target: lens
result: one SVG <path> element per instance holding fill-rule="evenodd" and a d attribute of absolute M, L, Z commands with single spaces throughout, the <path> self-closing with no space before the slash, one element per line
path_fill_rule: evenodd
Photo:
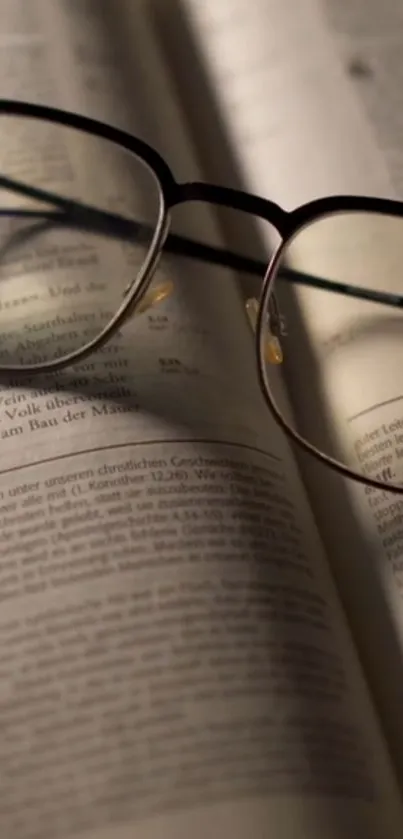
<path fill-rule="evenodd" d="M 388 484 L 403 485 L 403 316 L 394 299 L 375 302 L 319 288 L 324 280 L 349 286 L 351 293 L 403 295 L 403 218 L 385 214 L 348 212 L 321 217 L 299 231 L 278 255 L 273 283 L 266 288 L 263 301 L 264 327 L 261 344 L 261 354 L 266 353 L 271 334 L 279 331 L 278 321 L 284 318 L 283 329 L 287 334 L 280 337 L 283 359 L 281 364 L 264 363 L 265 385 L 277 410 L 288 426 L 312 447 L 363 477 Z"/>
<path fill-rule="evenodd" d="M 25 366 L 46 365 L 79 352 L 102 335 L 132 295 L 138 292 L 162 225 L 162 200 L 160 186 L 153 172 L 142 160 L 114 143 L 90 134 L 42 120 L 2 115 L 0 123 L 0 366 Z"/>

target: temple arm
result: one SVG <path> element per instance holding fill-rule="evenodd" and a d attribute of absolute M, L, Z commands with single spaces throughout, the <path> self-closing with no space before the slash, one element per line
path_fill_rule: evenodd
<path fill-rule="evenodd" d="M 141 241 L 150 242 L 154 231 L 152 226 L 130 219 L 119 214 L 93 207 L 55 194 L 37 187 L 32 187 L 0 175 L 0 186 L 11 192 L 35 199 L 45 203 L 56 209 L 44 209 L 34 210 L 8 208 L 0 209 L 0 216 L 26 218 L 88 231 L 93 233 L 126 241 L 137 242 Z M 186 237 L 170 233 L 164 244 L 164 251 L 198 260 L 207 263 L 227 267 L 239 272 L 257 276 L 263 279 L 267 269 L 267 262 L 246 257 L 229 250 L 208 245 Z M 279 281 L 285 281 L 355 298 L 383 304 L 403 309 L 403 296 L 378 290 L 369 289 L 327 279 L 282 266 L 278 277 Z"/>

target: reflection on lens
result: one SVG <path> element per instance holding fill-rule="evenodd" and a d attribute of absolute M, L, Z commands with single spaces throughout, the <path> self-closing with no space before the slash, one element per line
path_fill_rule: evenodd
<path fill-rule="evenodd" d="M 266 383 L 278 410 L 291 428 L 312 446 L 349 469 L 369 478 L 395 484 L 403 483 L 403 316 L 400 308 L 285 282 L 294 272 L 316 279 L 320 278 L 348 284 L 356 289 L 403 294 L 403 219 L 387 215 L 350 212 L 323 217 L 299 231 L 285 247 L 278 265 L 273 288 L 277 302 L 287 324 L 287 335 L 280 338 L 284 357 L 281 369 L 266 364 Z M 265 303 L 265 324 L 270 322 L 267 297 Z"/>
<path fill-rule="evenodd" d="M 1 200 L 0 235 L 0 365 L 26 366 L 46 364 L 79 351 L 103 332 L 124 302 L 128 292 L 137 288 L 159 221 L 161 209 L 160 188 L 152 172 L 140 159 L 109 142 L 82 132 L 40 120 L 3 116 L 0 123 Z"/>

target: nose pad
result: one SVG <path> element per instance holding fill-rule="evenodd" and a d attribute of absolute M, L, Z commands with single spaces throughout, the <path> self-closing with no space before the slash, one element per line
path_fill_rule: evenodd
<path fill-rule="evenodd" d="M 173 293 L 174 285 L 172 281 L 168 281 L 151 288 L 149 288 L 137 306 L 134 312 L 135 315 L 144 313 L 151 308 L 161 303 Z"/>
<path fill-rule="evenodd" d="M 172 281 L 167 281 L 151 288 L 150 287 L 133 310 L 130 310 L 127 314 L 127 318 L 130 319 L 135 316 L 140 315 L 162 302 L 172 294 L 174 289 L 174 285 Z M 127 294 L 127 288 L 124 293 Z"/>
<path fill-rule="evenodd" d="M 281 364 L 283 360 L 283 353 L 279 337 L 274 333 L 278 326 L 281 333 L 281 319 L 277 317 L 277 306 L 273 311 L 268 317 L 268 332 L 266 340 L 265 338 L 264 355 L 265 361 L 271 364 Z M 256 328 L 259 305 L 256 298 L 251 298 L 246 301 L 245 306 L 248 318 L 253 332 L 256 333 Z"/>

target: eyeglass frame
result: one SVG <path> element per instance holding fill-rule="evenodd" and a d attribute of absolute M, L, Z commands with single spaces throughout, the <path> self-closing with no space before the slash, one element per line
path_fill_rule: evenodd
<path fill-rule="evenodd" d="M 372 488 L 403 494 L 403 486 L 391 485 L 384 481 L 362 475 L 321 451 L 305 439 L 287 423 L 277 406 L 266 375 L 265 342 L 266 311 L 275 323 L 274 335 L 278 325 L 278 312 L 274 292 L 277 268 L 291 239 L 305 227 L 326 216 L 341 213 L 357 212 L 403 217 L 403 202 L 376 197 L 348 195 L 334 195 L 313 200 L 288 211 L 269 199 L 238 189 L 202 182 L 177 182 L 168 164 L 152 146 L 127 132 L 97 120 L 61 109 L 14 100 L 0 100 L 0 116 L 26 117 L 64 126 L 106 140 L 134 155 L 148 166 L 158 185 L 160 202 L 158 219 L 145 261 L 140 270 L 136 284 L 102 332 L 80 349 L 58 359 L 35 365 L 0 365 L 0 373 L 11 373 L 15 376 L 24 376 L 61 370 L 85 358 L 109 340 L 140 305 L 151 283 L 163 251 L 262 277 L 262 287 L 255 327 L 255 352 L 259 386 L 269 411 L 288 438 L 316 459 L 345 477 Z M 172 208 L 189 201 L 197 201 L 240 211 L 266 221 L 279 234 L 280 242 L 266 263 L 169 232 Z M 39 188 L 24 185 L 0 175 L 0 185 L 19 193 L 51 202 L 59 209 L 55 212 L 0 209 L 0 216 L 28 216 L 88 229 L 130 239 L 135 232 L 145 228 L 144 224 L 126 219 L 122 216 L 55 195 Z M 289 269 L 282 271 L 281 280 L 403 309 L 403 295 L 362 288 Z"/>

